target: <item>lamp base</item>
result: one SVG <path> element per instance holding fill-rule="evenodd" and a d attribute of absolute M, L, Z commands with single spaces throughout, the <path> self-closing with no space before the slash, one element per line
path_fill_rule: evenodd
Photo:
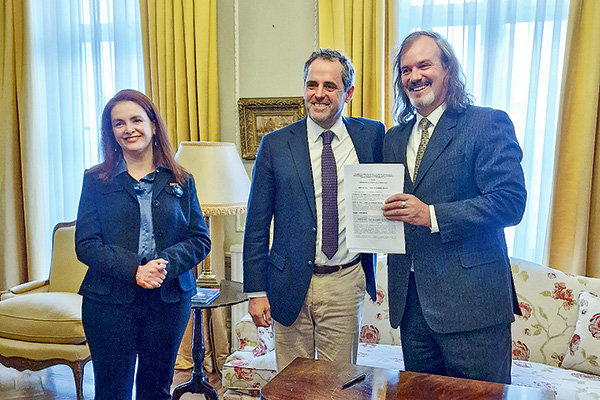
<path fill-rule="evenodd" d="M 219 288 L 220 284 L 215 275 L 205 272 L 204 272 L 197 278 L 196 283 L 198 287 L 202 287 Z"/>

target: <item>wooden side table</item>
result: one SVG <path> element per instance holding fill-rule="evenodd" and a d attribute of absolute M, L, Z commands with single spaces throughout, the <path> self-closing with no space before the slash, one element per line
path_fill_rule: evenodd
<path fill-rule="evenodd" d="M 220 284 L 220 295 L 216 300 L 209 304 L 205 304 L 192 300 L 192 309 L 194 314 L 193 337 L 192 350 L 194 366 L 192 372 L 192 378 L 188 381 L 177 386 L 174 390 L 172 396 L 172 400 L 179 399 L 185 393 L 200 393 L 210 400 L 218 400 L 218 396 L 216 390 L 207 382 L 203 366 L 204 362 L 205 350 L 202 323 L 202 310 L 215 308 L 237 304 L 248 300 L 247 295 L 243 293 L 243 285 L 239 282 L 227 280 L 223 280 Z"/>

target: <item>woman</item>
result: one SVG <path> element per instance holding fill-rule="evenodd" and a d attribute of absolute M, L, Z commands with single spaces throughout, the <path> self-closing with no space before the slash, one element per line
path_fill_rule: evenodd
<path fill-rule="evenodd" d="M 76 249 L 79 260 L 89 267 L 79 292 L 83 296 L 82 321 L 91 353 L 95 377 L 95 399 L 131 399 L 137 358 L 136 389 L 137 399 L 169 399 L 177 351 L 190 314 L 191 301 L 196 285 L 192 269 L 204 259 L 210 250 L 210 239 L 197 197 L 194 180 L 174 159 L 174 151 L 167 138 L 166 126 L 154 104 L 142 93 L 132 90 L 121 90 L 106 104 L 102 116 L 102 138 L 104 162 L 85 172 L 76 226 Z"/>

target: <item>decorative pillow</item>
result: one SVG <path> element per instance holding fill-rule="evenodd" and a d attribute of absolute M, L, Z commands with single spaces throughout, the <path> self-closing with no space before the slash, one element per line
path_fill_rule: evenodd
<path fill-rule="evenodd" d="M 579 296 L 579 314 L 574 333 L 571 339 L 562 364 L 563 368 L 576 370 L 583 372 L 600 375 L 600 365 L 598 359 L 600 355 L 600 298 L 594 294 L 582 291 Z"/>
<path fill-rule="evenodd" d="M 79 294 L 62 292 L 50 292 L 48 293 L 40 293 L 19 295 L 6 300 L 0 301 L 0 337 L 24 341 L 65 344 L 80 344 L 86 340 L 81 320 L 81 309 L 82 299 Z"/>

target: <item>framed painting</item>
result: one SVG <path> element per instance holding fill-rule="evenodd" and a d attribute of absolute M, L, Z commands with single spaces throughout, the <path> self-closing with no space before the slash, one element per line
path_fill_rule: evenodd
<path fill-rule="evenodd" d="M 247 159 L 255 159 L 260 142 L 263 136 L 268 133 L 281 128 L 305 117 L 306 113 L 304 105 L 304 101 L 302 97 L 285 97 L 283 98 L 242 98 L 238 100 L 239 121 L 240 127 L 242 158 Z"/>

